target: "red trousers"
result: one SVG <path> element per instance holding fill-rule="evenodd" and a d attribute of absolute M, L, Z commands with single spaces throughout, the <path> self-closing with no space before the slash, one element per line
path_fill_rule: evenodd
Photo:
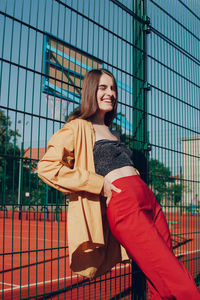
<path fill-rule="evenodd" d="M 109 224 L 112 232 L 115 237 L 124 247 L 147 277 L 148 282 L 153 300 L 163 299 L 192 300 L 196 300 L 200 299 L 200 293 L 191 275 L 173 253 L 169 229 L 164 215 L 161 208 L 157 202 L 153 193 L 138 175 L 134 175 L 118 179 L 112 183 L 122 191 L 119 194 L 113 191 L 112 196 L 107 208 L 107 215 Z"/>

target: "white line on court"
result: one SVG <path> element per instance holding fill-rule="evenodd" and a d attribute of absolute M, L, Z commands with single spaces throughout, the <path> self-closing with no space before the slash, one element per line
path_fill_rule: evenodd
<path fill-rule="evenodd" d="M 19 287 L 21 286 L 15 284 L 7 283 L 3 282 L 5 283 L 1 282 L 0 283 L 0 284 L 5 285 L 7 285 Z"/>
<path fill-rule="evenodd" d="M 36 286 L 47 284 L 53 282 L 64 280 L 73 278 L 77 278 L 77 275 L 72 275 L 74 276 L 63 277 L 65 278 L 54 279 L 42 282 L 34 283 L 21 286 L 19 286 L 19 285 L 11 289 L 11 288 L 6 289 L 2 290 L 0 290 L 0 292 L 5 291 L 3 292 L 11 290 L 21 289 L 34 286 L 38 285 Z M 5 282 L 4 284 L 6 284 Z"/>
<path fill-rule="evenodd" d="M 198 252 L 200 252 L 200 249 L 196 250 L 186 252 L 176 253 L 174 254 L 177 256 L 186 255 Z"/>
<path fill-rule="evenodd" d="M 16 287 L 4 289 L 5 290 L 0 290 L 0 292 L 5 291 L 3 292 L 8 291 L 19 289 L 21 289 L 34 286 L 42 285 L 50 283 L 64 280 L 73 278 L 77 278 L 77 275 L 71 275 L 73 276 L 69 276 L 57 279 L 54 279 L 42 282 L 34 283 L 26 285 L 21 286 L 17 285 L 16 286 Z M 113 271 L 116 269 L 121 269 L 126 267 L 130 265 L 131 264 L 125 264 L 125 265 L 114 267 L 110 270 Z M 5 283 L 4 283 L 5 285 L 7 284 Z"/>
<path fill-rule="evenodd" d="M 57 279 L 54 279 L 42 282 L 34 283 L 26 285 L 21 286 L 17 285 L 15 285 L 15 287 L 2 290 L 0 290 L 0 292 L 5 291 L 3 292 L 7 291 L 19 289 L 21 288 L 21 289 L 29 287 L 42 285 L 54 282 L 56 282 L 73 278 L 77 278 L 77 275 L 71 275 L 73 276 L 69 276 Z M 195 251 L 191 251 L 179 253 L 175 253 L 176 256 L 178 256 L 190 254 L 197 252 L 200 252 L 200 250 L 193 250 Z M 125 264 L 125 265 L 114 267 L 110 270 L 113 271 L 117 269 L 120 269 L 125 268 L 131 264 Z M 4 283 L 4 285 L 12 285 L 10 284 Z M 14 284 L 13 285 L 14 287 Z"/>
<path fill-rule="evenodd" d="M 57 242 L 61 243 L 62 241 L 63 243 L 66 241 L 62 240 L 58 240 L 60 241 L 54 239 L 38 238 L 37 239 L 37 240 L 44 241 L 44 240 L 50 242 Z M 32 237 L 18 236 L 14 235 L 15 240 L 16 239 L 29 240 L 35 240 L 36 238 L 34 237 L 30 238 Z M 12 238 L 14 237 L 10 235 L 6 235 L 6 237 Z M 3 238 L 3 235 L 0 235 L 0 238 Z"/>

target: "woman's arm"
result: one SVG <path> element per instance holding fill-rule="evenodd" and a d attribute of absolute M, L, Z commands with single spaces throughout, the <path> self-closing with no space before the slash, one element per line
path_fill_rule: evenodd
<path fill-rule="evenodd" d="M 74 141 L 73 130 L 71 126 L 65 125 L 62 129 L 55 133 L 48 143 L 48 147 L 47 151 L 44 156 L 38 164 L 37 172 L 39 177 L 46 183 L 64 193 L 84 191 L 96 194 L 100 194 L 104 183 L 104 177 L 99 175 L 94 172 L 89 171 L 78 167 L 74 167 Z"/>

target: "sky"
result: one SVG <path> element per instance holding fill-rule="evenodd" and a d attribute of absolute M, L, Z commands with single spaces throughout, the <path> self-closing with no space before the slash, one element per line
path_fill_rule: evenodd
<path fill-rule="evenodd" d="M 61 127 L 63 123 L 52 119 L 52 112 L 46 101 L 46 94 L 42 93 L 44 49 L 44 36 L 46 32 L 102 60 L 105 66 L 113 72 L 119 84 L 126 85 L 125 89 L 119 88 L 119 111 L 126 115 L 127 120 L 130 124 L 134 124 L 132 108 L 127 106 L 133 104 L 133 84 L 132 75 L 134 71 L 133 54 L 133 17 L 108 0 L 62 1 L 65 5 L 60 5 L 59 1 L 33 0 L 1 0 L 0 5 L 0 107 L 6 109 L 12 121 L 12 126 L 23 132 L 24 147 L 45 147 L 50 136 Z M 147 80 L 152 89 L 147 93 L 148 130 L 149 142 L 153 145 L 149 157 L 158 159 L 170 168 L 173 174 L 179 173 L 182 162 L 182 152 L 181 138 L 193 136 L 199 133 L 200 105 L 200 51 L 200 33 L 198 29 L 200 24 L 200 2 L 196 0 L 185 1 L 171 0 L 167 1 L 159 0 L 153 1 L 147 0 L 147 14 L 150 19 L 151 32 L 147 37 Z M 130 9 L 133 1 L 120 1 Z M 103 30 L 105 26 L 109 30 Z M 77 9 L 80 14 L 75 13 Z M 95 23 L 90 21 L 95 19 Z"/>

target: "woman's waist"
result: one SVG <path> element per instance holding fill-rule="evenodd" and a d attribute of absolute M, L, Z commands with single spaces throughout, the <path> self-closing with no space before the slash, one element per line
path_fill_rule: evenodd
<path fill-rule="evenodd" d="M 125 167 L 118 168 L 113 170 L 108 173 L 105 177 L 106 178 L 111 182 L 113 182 L 118 179 L 121 178 L 129 176 L 138 175 L 139 173 L 134 167 L 130 166 L 123 166 Z"/>

